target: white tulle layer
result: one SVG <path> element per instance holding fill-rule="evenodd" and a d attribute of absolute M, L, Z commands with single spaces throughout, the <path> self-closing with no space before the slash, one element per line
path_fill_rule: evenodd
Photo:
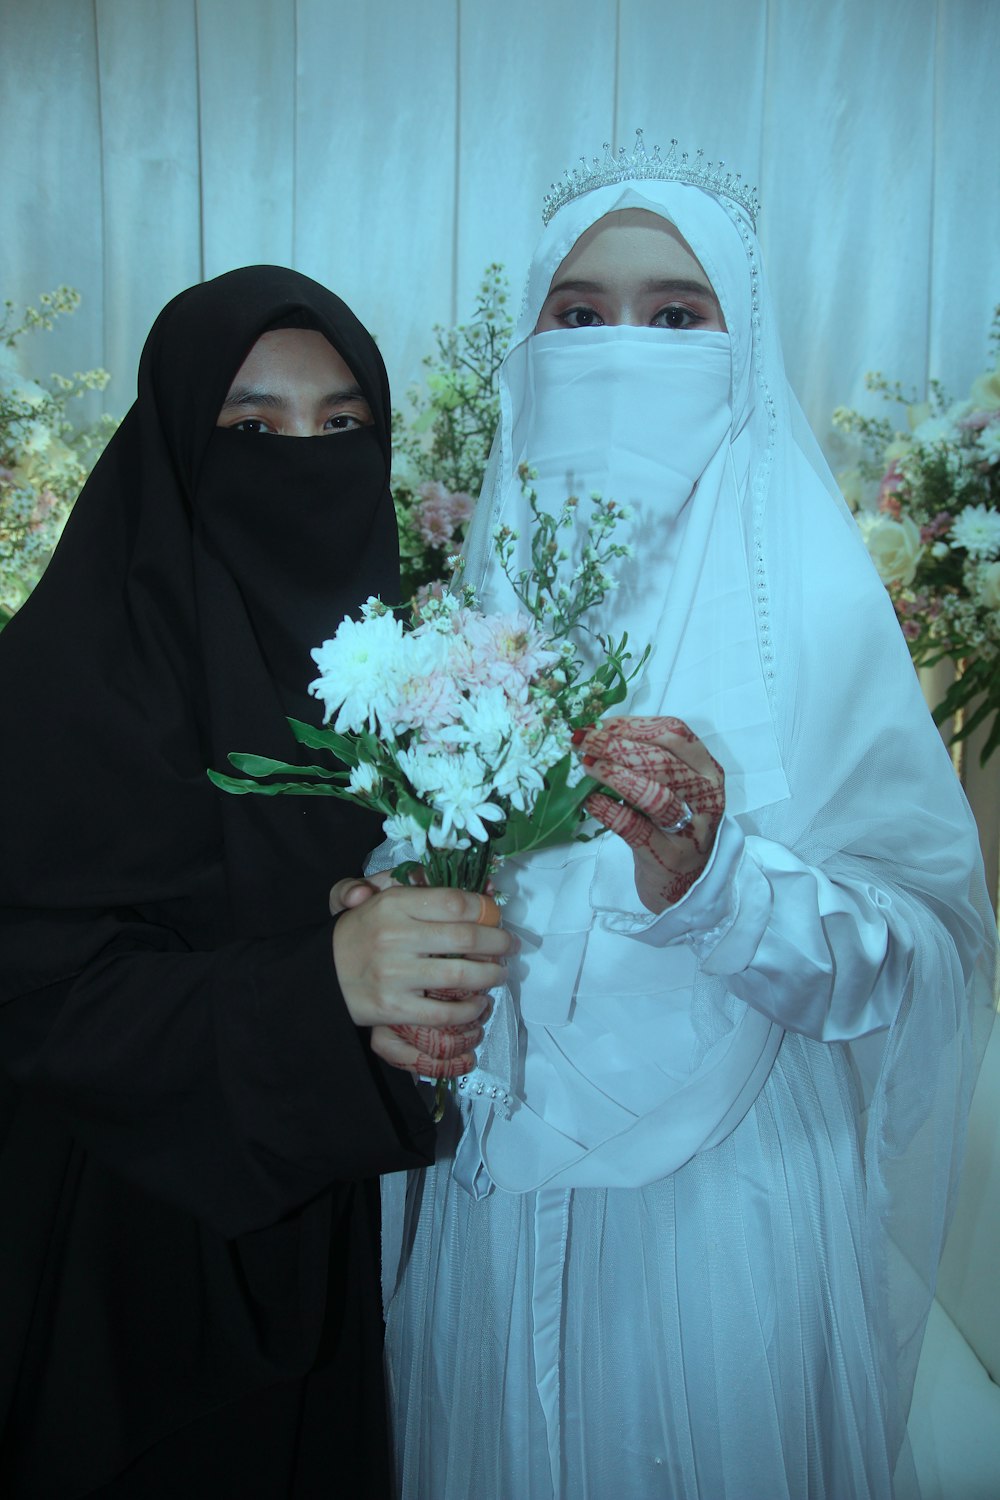
<path fill-rule="evenodd" d="M 389 1277 L 387 1352 L 399 1493 L 411 1500 L 646 1500 L 884 1500 L 895 1493 L 885 1441 L 886 1417 L 875 1342 L 882 1319 L 865 1248 L 855 1085 L 843 1049 L 789 1033 L 755 1107 L 727 1139 L 664 1180 L 640 1190 L 586 1188 L 472 1198 L 451 1179 L 447 1131 L 438 1167 L 409 1181 L 404 1277 Z"/>

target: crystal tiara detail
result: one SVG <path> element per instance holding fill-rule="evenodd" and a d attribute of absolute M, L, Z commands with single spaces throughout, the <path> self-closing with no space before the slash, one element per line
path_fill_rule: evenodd
<path fill-rule="evenodd" d="M 604 157 L 593 157 L 590 163 L 582 156 L 579 166 L 568 169 L 543 200 L 542 224 L 547 225 L 557 211 L 567 203 L 595 188 L 633 180 L 660 180 L 682 182 L 731 199 L 746 213 L 755 229 L 760 207 L 756 189 L 743 182 L 739 173 L 726 171 L 724 162 L 707 162 L 701 149 L 692 157 L 686 152 L 678 151 L 678 141 L 672 140 L 665 156 L 658 146 L 647 152 L 641 128 L 636 130 L 636 145 L 630 153 L 622 146 L 615 153 L 607 142 L 604 146 Z"/>

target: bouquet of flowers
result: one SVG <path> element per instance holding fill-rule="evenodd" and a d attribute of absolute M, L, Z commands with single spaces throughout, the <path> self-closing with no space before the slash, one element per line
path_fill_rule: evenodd
<path fill-rule="evenodd" d="M 995 367 L 975 381 L 966 400 L 951 401 L 938 382 L 931 382 L 931 400 L 919 404 L 877 373 L 867 376 L 867 387 L 907 410 L 908 431 L 895 431 L 891 422 L 839 407 L 832 416 L 836 426 L 859 436 L 869 451 L 856 467 L 839 477 L 870 553 L 889 594 L 916 666 L 931 666 L 947 658 L 955 663 L 957 678 L 933 712 L 938 724 L 958 714 L 954 739 L 963 738 L 992 715 L 993 720 L 979 759 L 984 763 L 1000 745 L 1000 306 L 991 333 Z"/>
<path fill-rule="evenodd" d="M 312 652 L 320 673 L 309 690 L 325 704 L 325 728 L 289 720 L 301 745 L 330 753 L 333 764 L 302 766 L 238 752 L 228 756 L 241 777 L 209 771 L 213 783 L 231 793 L 334 795 L 382 813 L 386 836 L 409 844 L 415 854 L 392 872 L 406 882 L 420 869 L 429 883 L 483 892 L 498 858 L 583 838 L 584 802 L 599 784 L 585 775 L 573 752 L 573 735 L 626 696 L 628 683 L 645 662 L 647 650 L 630 673 L 628 642 L 597 637 L 599 662 L 588 672 L 573 638 L 585 613 L 601 601 L 613 583 L 609 565 L 630 551 L 612 535 L 625 511 L 595 495 L 587 538 L 572 554 L 562 543 L 562 533 L 576 529 L 580 503 L 571 496 L 557 518 L 540 511 L 526 470 L 522 476 L 534 521 L 531 569 L 511 573 L 515 533 L 504 527 L 497 533 L 498 554 L 525 612 L 484 614 L 468 588 L 428 595 L 408 623 L 380 600 L 370 598 L 357 621 L 347 616 L 333 637 Z"/>
<path fill-rule="evenodd" d="M 82 484 L 116 424 L 106 415 L 93 425 L 77 428 L 69 418 L 68 403 L 88 390 L 103 390 L 110 376 L 100 368 L 76 373 L 70 378 L 53 374 L 50 389 L 20 374 L 14 347 L 26 332 L 51 329 L 57 318 L 73 313 L 81 300 L 76 290 L 63 286 L 40 297 L 38 308 L 26 307 L 17 315 L 13 302 L 6 301 L 0 328 L 0 628 L 28 596 L 43 571 Z"/>
<path fill-rule="evenodd" d="M 436 354 L 425 357 L 426 391 L 416 387 L 409 393 L 413 414 L 408 421 L 397 412 L 393 418 L 394 467 L 393 492 L 399 526 L 404 598 L 449 575 L 448 560 L 460 548 L 481 484 L 499 411 L 497 375 L 513 326 L 507 309 L 507 282 L 499 265 L 490 265 L 484 274 L 471 321 L 449 329 L 435 328 Z"/>

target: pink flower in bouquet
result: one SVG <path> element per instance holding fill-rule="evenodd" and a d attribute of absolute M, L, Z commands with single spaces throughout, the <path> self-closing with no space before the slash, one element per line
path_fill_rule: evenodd
<path fill-rule="evenodd" d="M 1000 410 L 980 410 L 959 421 L 956 425 L 961 428 L 970 431 L 981 431 L 995 422 L 1000 421 Z"/>
<path fill-rule="evenodd" d="M 462 492 L 452 492 L 439 482 L 434 481 L 423 484 L 417 490 L 417 503 L 414 508 L 418 532 L 426 545 L 439 550 L 446 549 L 454 544 L 457 530 L 471 518 L 474 502 L 470 496 Z"/>
<path fill-rule="evenodd" d="M 390 721 L 396 733 L 415 730 L 426 736 L 432 736 L 444 726 L 454 721 L 460 710 L 461 696 L 448 656 L 448 639 L 439 635 L 411 636 L 411 675 L 397 682 Z M 420 650 L 415 650 L 418 640 Z"/>
<path fill-rule="evenodd" d="M 470 614 L 466 624 L 467 638 L 472 654 L 471 673 L 483 681 L 501 686 L 513 698 L 526 699 L 529 683 L 560 658 L 546 641 L 537 623 L 526 614 L 488 615 Z"/>
<path fill-rule="evenodd" d="M 945 535 L 952 525 L 953 517 L 950 512 L 942 511 L 933 517 L 931 521 L 922 526 L 920 532 L 921 542 L 925 545 L 929 544 L 941 536 Z"/>
<path fill-rule="evenodd" d="M 904 479 L 895 460 L 882 478 L 878 493 L 878 509 L 888 514 L 894 519 L 898 520 L 901 513 L 901 505 L 896 492 L 903 486 Z"/>

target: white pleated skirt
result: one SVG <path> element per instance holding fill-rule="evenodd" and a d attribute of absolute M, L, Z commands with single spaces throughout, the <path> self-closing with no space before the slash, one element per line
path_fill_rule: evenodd
<path fill-rule="evenodd" d="M 788 1034 L 756 1105 L 729 1138 L 664 1180 L 638 1190 L 588 1188 L 470 1197 L 450 1176 L 457 1114 L 435 1169 L 410 1177 L 402 1263 L 387 1305 L 387 1361 L 398 1493 L 408 1500 L 781 1500 L 888 1500 L 895 1493 L 886 1436 L 886 1386 L 873 1269 L 864 1233 L 864 1191 L 855 1085 L 843 1049 Z"/>

